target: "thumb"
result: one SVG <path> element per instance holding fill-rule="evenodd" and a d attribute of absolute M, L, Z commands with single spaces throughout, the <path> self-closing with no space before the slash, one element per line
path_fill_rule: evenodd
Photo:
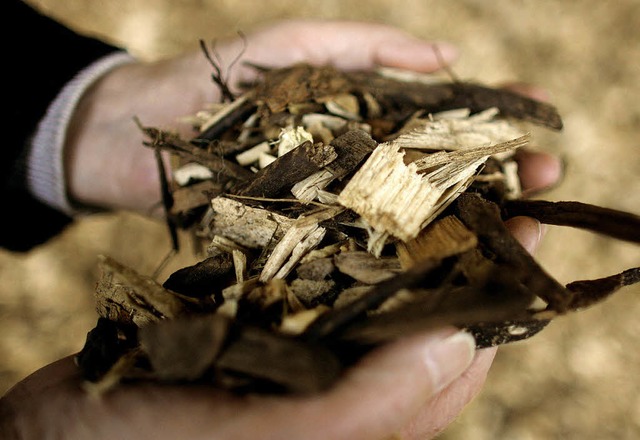
<path fill-rule="evenodd" d="M 463 373 L 470 365 L 475 355 L 475 342 L 472 335 L 450 329 L 440 331 L 416 335 L 381 348 L 364 358 L 323 401 L 323 408 L 319 411 L 326 419 L 336 421 L 326 428 L 335 432 L 325 433 L 328 438 L 368 439 L 384 437 L 400 431 L 418 412 L 422 406 Z"/>

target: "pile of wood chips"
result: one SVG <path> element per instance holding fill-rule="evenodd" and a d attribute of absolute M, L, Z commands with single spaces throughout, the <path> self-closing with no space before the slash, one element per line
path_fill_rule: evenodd
<path fill-rule="evenodd" d="M 512 237 L 502 221 L 515 216 L 531 216 L 546 224 L 576 227 L 640 244 L 640 216 L 577 202 L 554 202 L 524 199 L 518 182 L 517 150 L 531 143 L 530 123 L 560 131 L 563 122 L 554 107 L 501 89 L 390 70 L 350 72 L 301 64 L 281 69 L 261 69 L 260 82 L 244 86 L 241 95 L 236 96 L 214 75 L 227 100 L 191 118 L 197 133 L 191 140 L 142 124 L 149 148 L 169 152 L 173 160 L 171 179 L 164 176 L 164 202 L 176 249 L 178 229 L 190 230 L 202 251 L 202 261 L 174 272 L 162 284 L 108 257 L 101 257 L 102 276 L 96 290 L 98 321 L 76 359 L 87 380 L 87 388 L 97 393 L 134 380 L 209 384 L 238 392 L 309 393 L 327 388 L 352 364 L 373 348 L 409 333 L 453 324 L 474 334 L 479 348 L 531 338 L 555 317 L 596 304 L 622 287 L 640 281 L 640 268 L 629 269 L 610 277 L 561 285 Z"/>

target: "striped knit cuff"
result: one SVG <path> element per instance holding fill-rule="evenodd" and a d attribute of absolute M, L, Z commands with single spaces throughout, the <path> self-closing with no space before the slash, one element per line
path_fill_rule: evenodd
<path fill-rule="evenodd" d="M 73 113 L 84 92 L 99 78 L 110 70 L 121 65 L 134 62 L 135 58 L 125 52 L 116 52 L 96 61 L 80 72 L 69 82 L 64 87 L 49 107 L 45 115 L 38 125 L 31 142 L 31 148 L 27 165 L 27 181 L 30 192 L 40 201 L 71 216 L 75 216 L 92 212 L 86 208 L 74 206 L 67 195 L 64 161 L 64 147 L 67 128 Z"/>

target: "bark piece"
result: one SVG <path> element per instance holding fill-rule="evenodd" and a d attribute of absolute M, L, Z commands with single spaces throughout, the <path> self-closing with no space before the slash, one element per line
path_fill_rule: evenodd
<path fill-rule="evenodd" d="M 172 193 L 173 199 L 173 203 L 170 210 L 171 215 L 176 216 L 186 215 L 194 210 L 208 205 L 212 198 L 222 193 L 223 189 L 222 185 L 216 183 L 210 180 L 206 180 L 189 186 L 176 189 Z"/>
<path fill-rule="evenodd" d="M 314 67 L 307 64 L 301 63 L 288 68 L 267 70 L 263 75 L 262 79 L 255 89 L 257 101 L 263 102 L 271 113 L 277 113 L 282 111 L 292 104 L 306 103 L 322 97 L 328 96 L 348 90 L 349 82 L 343 73 L 331 66 Z"/>
<path fill-rule="evenodd" d="M 442 260 L 426 260 L 404 272 L 379 283 L 372 289 L 356 299 L 319 317 L 307 330 L 304 335 L 305 339 L 311 341 L 317 341 L 334 336 L 348 326 L 352 325 L 363 317 L 367 311 L 374 310 L 401 289 L 424 288 L 437 288 L 449 274 L 455 265 L 456 257 L 450 257 Z"/>
<path fill-rule="evenodd" d="M 99 317 L 95 327 L 88 334 L 84 345 L 80 352 L 74 357 L 76 363 L 82 371 L 85 379 L 94 382 L 98 380 L 117 362 L 120 357 L 135 345 L 125 334 L 118 326 L 116 322 L 103 317 Z"/>
<path fill-rule="evenodd" d="M 256 107 L 252 93 L 248 92 L 234 100 L 219 111 L 214 114 L 213 117 L 206 121 L 200 127 L 201 133 L 196 136 L 193 140 L 196 144 L 207 145 L 212 141 L 218 139 L 228 130 L 240 122 L 245 120 L 256 111 Z"/>
<path fill-rule="evenodd" d="M 510 91 L 467 82 L 440 82 L 416 80 L 415 76 L 406 80 L 399 80 L 398 77 L 390 78 L 378 72 L 354 72 L 351 76 L 352 81 L 357 84 L 360 91 L 371 93 L 384 109 L 405 109 L 406 114 L 413 113 L 417 109 L 421 109 L 428 113 L 435 113 L 452 109 L 467 108 L 474 114 L 496 106 L 504 116 L 527 121 L 560 131 L 564 125 L 557 110 L 553 105 L 532 99 Z"/>
<path fill-rule="evenodd" d="M 201 298 L 207 296 L 213 296 L 216 292 L 220 292 L 223 287 L 228 284 L 229 280 L 234 268 L 232 257 L 230 254 L 221 254 L 216 256 L 207 258 L 191 266 L 184 267 L 173 272 L 163 284 L 163 287 L 173 291 L 190 297 Z"/>
<path fill-rule="evenodd" d="M 574 310 L 583 309 L 603 300 L 623 287 L 632 285 L 640 282 L 640 267 L 629 269 L 618 274 L 594 280 L 585 280 L 575 281 L 566 285 L 567 289 L 575 294 L 573 299 L 568 308 Z"/>
<path fill-rule="evenodd" d="M 334 280 L 324 280 L 296 279 L 291 282 L 290 288 L 292 292 L 301 302 L 306 308 L 312 308 L 316 306 L 320 303 L 325 303 L 328 295 L 335 290 L 336 284 Z"/>
<path fill-rule="evenodd" d="M 472 334 L 476 342 L 476 346 L 478 349 L 497 346 L 527 339 L 535 335 L 544 329 L 551 321 L 547 319 L 525 319 L 523 320 L 510 320 L 502 322 L 484 322 L 471 325 L 464 327 L 464 330 Z"/>
<path fill-rule="evenodd" d="M 554 225 L 574 227 L 588 230 L 615 238 L 640 244 L 640 216 L 631 213 L 574 201 L 568 202 L 555 202 L 539 200 L 513 200 L 505 203 L 502 210 L 504 217 L 509 218 L 516 216 L 527 216 L 535 218 L 542 223 Z"/>
<path fill-rule="evenodd" d="M 215 235 L 219 235 L 247 248 L 254 249 L 262 249 L 266 247 L 273 241 L 279 240 L 295 221 L 291 219 L 264 209 L 250 206 L 226 197 L 216 197 L 211 202 L 213 213 L 212 219 L 208 224 L 209 231 Z"/>
<path fill-rule="evenodd" d="M 365 284 L 375 284 L 389 279 L 397 275 L 401 270 L 400 260 L 394 257 L 385 257 L 377 258 L 367 252 L 342 252 L 334 257 L 334 262 L 339 271 Z"/>
<path fill-rule="evenodd" d="M 206 315 L 170 320 L 166 320 L 146 326 L 140 330 L 139 337 L 141 346 L 148 358 L 154 373 L 160 380 L 177 381 L 193 381 L 202 378 L 206 371 L 211 368 L 226 339 L 230 324 L 229 320 L 219 315 Z"/>
<path fill-rule="evenodd" d="M 319 143 L 315 144 L 307 141 L 277 159 L 261 170 L 245 185 L 237 191 L 238 194 L 247 197 L 274 197 L 278 195 L 284 190 L 290 188 L 296 183 L 321 169 L 336 159 L 337 155 L 333 147 Z"/>
<path fill-rule="evenodd" d="M 102 273 L 96 288 L 96 298 L 98 315 L 107 319 L 127 325 L 133 324 L 140 327 L 162 319 L 174 319 L 186 312 L 185 304 L 173 294 L 151 278 L 144 276 L 109 257 L 101 256 L 99 265 Z"/>
<path fill-rule="evenodd" d="M 414 296 L 414 300 L 389 312 L 370 315 L 367 319 L 354 322 L 341 331 L 339 337 L 347 340 L 371 343 L 379 343 L 392 340 L 412 333 L 449 325 L 464 327 L 474 324 L 490 321 L 523 320 L 531 317 L 527 309 L 535 297 L 531 292 L 522 287 L 518 279 L 498 266 L 493 266 L 484 278 L 482 283 L 466 285 L 456 289 L 418 291 Z"/>
<path fill-rule="evenodd" d="M 428 226 L 414 239 L 407 242 L 400 242 L 396 244 L 398 256 L 403 269 L 408 268 L 421 261 L 427 259 L 431 259 L 444 258 L 462 253 L 472 249 L 476 247 L 478 242 L 476 236 L 468 229 L 464 225 L 457 217 L 450 215 L 432 223 Z"/>
<path fill-rule="evenodd" d="M 297 266 L 296 271 L 297 274 L 300 279 L 304 279 L 318 281 L 324 280 L 330 277 L 331 273 L 336 269 L 332 259 L 328 257 L 314 259 L 305 263 L 301 263 Z"/>
<path fill-rule="evenodd" d="M 216 363 L 216 367 L 225 371 L 243 375 L 252 380 L 266 381 L 293 393 L 312 393 L 324 390 L 334 383 L 341 371 L 341 363 L 331 351 L 321 346 L 305 343 L 292 338 L 278 335 L 268 331 L 250 327 L 241 329 L 238 338 L 229 345 L 220 356 Z"/>
<path fill-rule="evenodd" d="M 560 313 L 566 312 L 572 300 L 573 295 L 545 271 L 510 233 L 502 221 L 499 209 L 496 204 L 482 199 L 474 194 L 463 194 L 456 200 L 456 214 L 464 224 L 474 232 L 485 249 L 494 255 L 497 263 L 502 264 L 505 269 L 517 274 L 525 286 L 549 304 L 550 308 Z"/>
<path fill-rule="evenodd" d="M 177 135 L 159 130 L 154 128 L 145 128 L 144 130 L 151 140 L 145 143 L 148 147 L 168 151 L 188 160 L 196 162 L 208 168 L 216 175 L 224 175 L 236 180 L 243 181 L 253 178 L 253 173 L 239 165 L 181 139 Z"/>
<path fill-rule="evenodd" d="M 310 201 L 316 199 L 319 191 L 325 188 L 337 179 L 342 179 L 356 169 L 356 168 L 375 148 L 377 144 L 367 132 L 360 130 L 351 130 L 332 140 L 330 144 L 336 151 L 337 157 L 334 161 L 327 165 L 324 170 L 318 172 L 313 174 L 306 179 L 300 181 L 293 186 L 292 193 L 299 199 L 305 201 Z"/>

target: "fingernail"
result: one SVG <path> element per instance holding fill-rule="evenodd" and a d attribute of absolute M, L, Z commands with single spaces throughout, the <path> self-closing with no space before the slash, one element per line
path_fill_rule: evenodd
<path fill-rule="evenodd" d="M 439 341 L 434 341 L 427 346 L 424 360 L 433 380 L 433 385 L 435 392 L 439 392 L 462 374 L 469 367 L 475 356 L 476 344 L 472 335 L 466 332 L 459 332 Z"/>
<path fill-rule="evenodd" d="M 522 216 L 518 216 L 508 219 L 505 223 L 510 230 L 512 234 L 522 245 L 529 253 L 533 255 L 537 249 L 540 243 L 543 234 L 543 230 L 540 222 L 534 218 Z"/>

